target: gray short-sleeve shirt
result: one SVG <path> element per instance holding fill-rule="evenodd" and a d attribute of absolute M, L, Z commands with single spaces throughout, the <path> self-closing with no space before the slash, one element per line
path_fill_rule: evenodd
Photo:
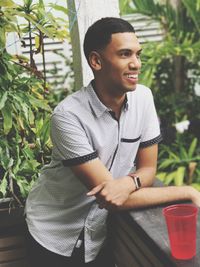
<path fill-rule="evenodd" d="M 73 249 L 83 228 L 84 230 L 85 254 L 85 262 L 91 261 L 95 258 L 102 246 L 106 237 L 106 222 L 108 211 L 104 209 L 99 209 L 94 197 L 87 197 L 86 194 L 88 190 L 72 172 L 70 166 L 80 164 L 94 159 L 98 157 L 112 174 L 115 179 L 121 176 L 127 175 L 134 167 L 135 158 L 139 147 L 146 147 L 159 142 L 161 138 L 158 120 L 151 91 L 146 87 L 142 85 L 138 85 L 135 91 L 126 93 L 126 100 L 119 121 L 115 119 L 113 112 L 99 100 L 91 84 L 64 99 L 55 109 L 52 115 L 51 124 L 51 137 L 53 145 L 52 158 L 50 164 L 44 167 L 38 180 L 29 195 L 26 205 L 26 216 L 29 229 L 34 238 L 42 245 L 48 249 L 56 253 L 67 256 L 71 256 Z"/>

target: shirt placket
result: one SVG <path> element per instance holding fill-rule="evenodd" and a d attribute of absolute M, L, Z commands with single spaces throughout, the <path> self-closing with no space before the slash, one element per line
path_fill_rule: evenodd
<path fill-rule="evenodd" d="M 115 150 L 113 156 L 109 169 L 110 172 L 112 168 L 113 167 L 116 160 L 119 149 L 120 144 L 121 140 L 121 132 L 122 126 L 124 115 L 124 110 L 122 110 L 121 115 L 118 121 L 116 118 L 112 118 L 116 120 L 118 125 L 117 129 L 118 133 L 117 131 L 118 138 L 118 142 Z"/>

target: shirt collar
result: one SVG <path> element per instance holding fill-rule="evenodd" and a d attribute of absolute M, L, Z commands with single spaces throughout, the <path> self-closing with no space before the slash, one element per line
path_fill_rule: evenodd
<path fill-rule="evenodd" d="M 106 107 L 100 100 L 97 95 L 92 85 L 92 83 L 91 81 L 87 87 L 88 96 L 90 108 L 91 108 L 93 113 L 98 117 L 99 117 L 105 112 L 110 112 L 111 110 L 111 109 Z M 127 111 L 128 109 L 128 98 L 126 94 L 124 104 L 124 111 Z"/>

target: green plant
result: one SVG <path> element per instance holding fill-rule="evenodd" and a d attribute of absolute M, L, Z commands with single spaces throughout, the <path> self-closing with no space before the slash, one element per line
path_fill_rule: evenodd
<path fill-rule="evenodd" d="M 51 88 L 52 88 L 51 93 L 47 95 L 47 98 L 50 106 L 53 108 L 63 99 L 69 94 L 75 91 L 74 84 L 74 74 L 72 64 L 72 58 L 67 57 L 64 53 L 56 51 L 54 53 L 58 55 L 64 60 L 65 64 L 68 68 L 66 68 L 66 70 L 63 76 L 57 82 L 57 79 L 53 80 L 50 84 Z M 59 70 L 56 63 L 55 64 L 53 63 L 54 64 L 54 68 L 46 72 L 49 73 L 55 77 L 58 75 L 59 75 Z M 66 82 L 67 80 L 67 84 Z"/>
<path fill-rule="evenodd" d="M 197 142 L 198 144 L 197 138 L 194 138 L 187 149 L 185 146 L 185 140 L 182 140 L 179 135 L 179 140 L 170 147 L 165 145 L 161 145 L 160 160 L 158 170 L 157 177 L 167 185 L 171 184 L 175 184 L 177 186 L 184 185 L 182 184 L 192 185 L 200 189 L 200 184 L 198 184 L 200 181 L 200 169 L 199 171 L 200 163 L 200 159 L 199 152 L 197 149 Z"/>
<path fill-rule="evenodd" d="M 49 121 L 51 110 L 47 96 L 49 90 L 45 75 L 45 68 L 43 73 L 38 71 L 34 61 L 34 53 L 43 52 L 43 65 L 45 66 L 45 61 L 43 45 L 44 36 L 62 38 L 67 36 L 65 31 L 59 25 L 51 13 L 45 13 L 45 8 L 42 0 L 40 0 L 38 4 L 34 4 L 32 0 L 24 0 L 23 5 L 18 5 L 10 0 L 6 1 L 0 1 L 0 198 L 4 200 L 8 198 L 14 203 L 18 203 L 18 205 L 22 205 L 32 185 L 37 178 L 40 169 L 43 164 L 48 162 L 51 150 L 51 144 L 49 134 Z M 29 34 L 30 48 L 30 60 L 22 56 L 17 55 L 11 56 L 6 49 L 6 38 L 8 32 L 17 32 L 23 42 L 22 35 L 24 33 Z M 25 18 L 26 22 L 24 25 L 18 25 L 18 16 Z M 33 33 L 36 39 L 36 51 L 31 42 Z M 59 6 L 54 7 L 59 8 Z"/>
<path fill-rule="evenodd" d="M 40 163 L 44 162 L 44 151 L 48 149 L 49 141 L 45 134 L 48 129 L 48 118 L 51 110 L 47 102 L 43 96 L 43 92 L 42 81 L 33 76 L 27 76 L 22 67 L 12 63 L 11 58 L 5 51 L 1 58 L 1 66 L 7 69 L 6 74 L 1 70 L 0 85 L 1 83 L 0 100 L 0 148 L 1 178 L 0 189 L 1 197 L 12 197 L 19 202 L 17 195 L 21 195 L 21 198 L 25 198 L 39 170 Z M 19 189 L 20 193 L 15 194 Z M 45 119 L 45 124 L 41 123 Z"/>
<path fill-rule="evenodd" d="M 188 149 L 188 144 L 194 140 L 199 139 L 200 133 L 200 97 L 195 92 L 195 86 L 199 86 L 200 82 L 199 78 L 200 74 L 200 22 L 199 18 L 200 0 L 189 1 L 191 0 L 173 1 L 165 0 L 161 1 L 151 0 L 131 0 L 127 2 L 130 7 L 123 10 L 133 13 L 139 13 L 159 22 L 163 35 L 163 40 L 160 42 L 148 42 L 143 45 L 142 61 L 143 65 L 140 77 L 140 82 L 148 86 L 152 89 L 161 125 L 165 145 L 160 146 L 159 163 L 159 168 L 166 164 L 170 163 L 163 171 L 162 178 L 171 182 L 180 183 L 181 179 L 186 182 L 186 174 L 189 169 L 190 155 L 186 156 Z M 188 120 L 190 124 L 188 131 L 180 139 L 180 134 L 176 132 L 174 125 L 184 120 Z M 192 184 L 199 181 L 199 176 L 200 171 L 199 158 L 197 157 L 195 164 L 195 170 Z M 194 153 L 196 156 L 200 149 L 200 143 L 197 141 Z M 182 160 L 186 163 L 181 164 Z"/>

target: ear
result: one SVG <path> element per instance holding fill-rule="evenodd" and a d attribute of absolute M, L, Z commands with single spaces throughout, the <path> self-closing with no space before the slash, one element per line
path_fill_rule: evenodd
<path fill-rule="evenodd" d="M 101 70 L 102 66 L 101 57 L 99 53 L 95 51 L 92 51 L 90 54 L 89 58 L 89 62 L 92 69 L 97 71 L 100 70 Z"/>

